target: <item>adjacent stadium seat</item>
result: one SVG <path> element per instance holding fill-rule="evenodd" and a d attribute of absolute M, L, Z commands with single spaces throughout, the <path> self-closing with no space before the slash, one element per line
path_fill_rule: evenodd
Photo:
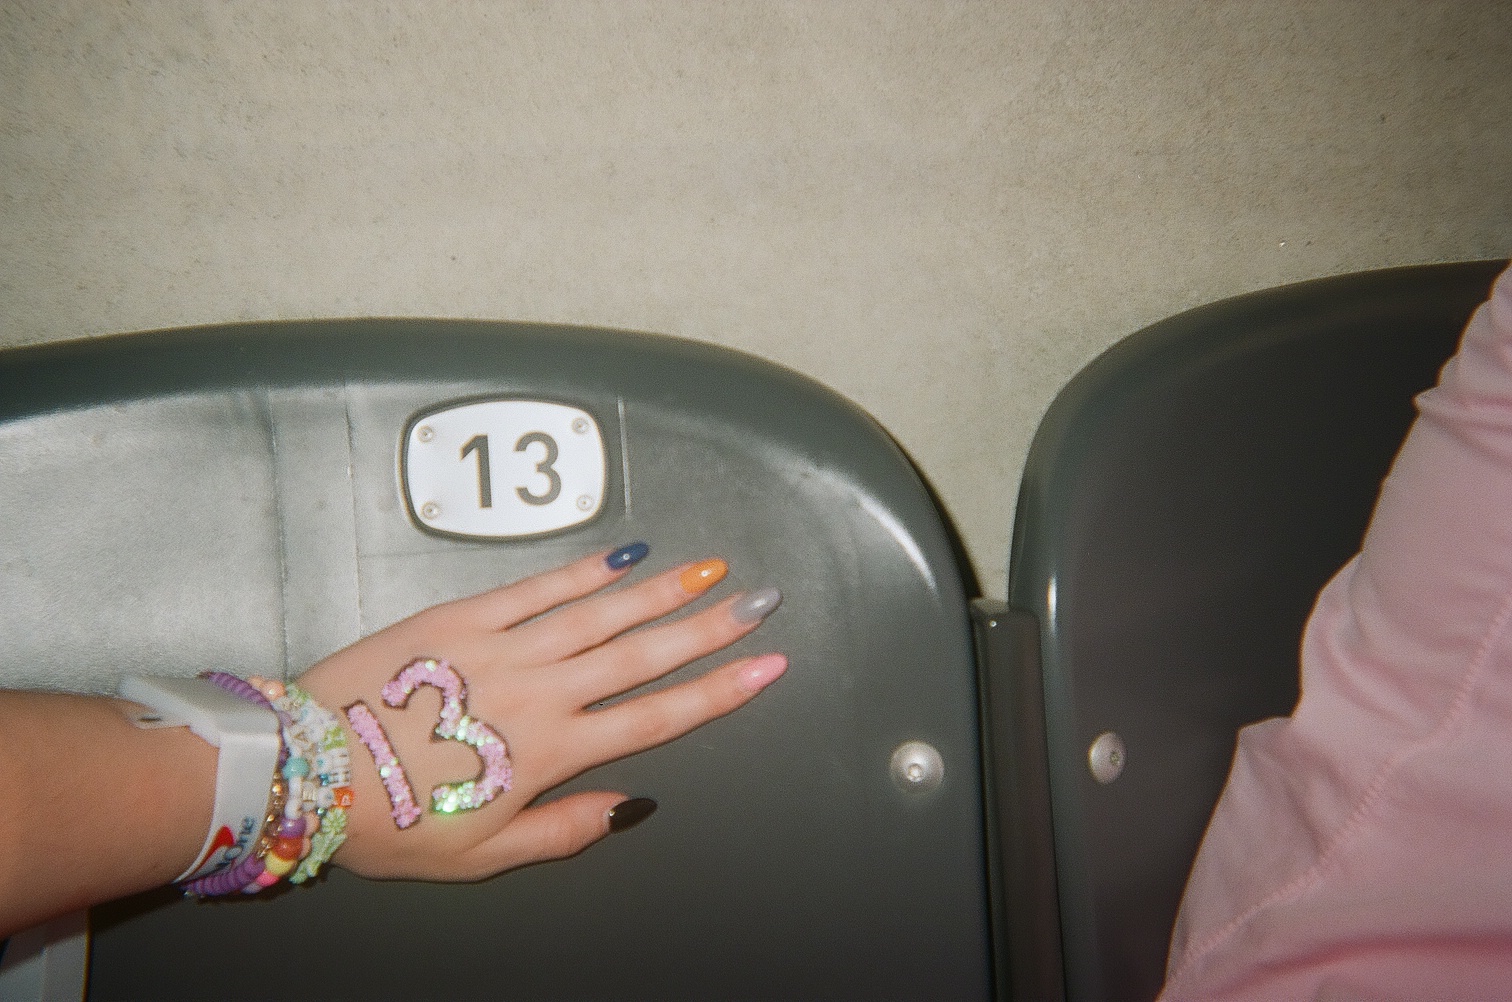
<path fill-rule="evenodd" d="M 1170 318 L 1125 339 L 1079 373 L 1057 397 L 1037 431 L 1022 479 L 1009 569 L 1008 608 L 987 609 L 985 687 L 994 834 L 1003 877 L 999 884 L 1000 950 L 1015 999 L 1137 1000 L 1154 998 L 1163 978 L 1167 944 L 1187 873 L 1228 770 L 1237 729 L 1248 722 L 1290 712 L 1297 698 L 1300 632 L 1318 589 L 1358 549 L 1381 480 L 1413 416 L 1412 396 L 1430 385 L 1505 261 L 1396 269 L 1325 279 L 1234 298 Z"/>

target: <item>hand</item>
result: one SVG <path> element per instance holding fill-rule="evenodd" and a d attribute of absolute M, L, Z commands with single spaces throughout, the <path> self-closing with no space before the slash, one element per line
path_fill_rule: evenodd
<path fill-rule="evenodd" d="M 734 661 L 693 680 L 596 710 L 593 705 L 643 685 L 750 633 L 781 601 L 775 588 L 735 596 L 677 621 L 635 630 L 686 605 L 721 580 L 727 568 L 720 559 L 682 566 L 613 593 L 594 594 L 622 578 L 646 550 L 639 544 L 602 553 L 502 588 L 428 609 L 358 642 L 312 667 L 297 683 L 342 720 L 351 752 L 355 801 L 347 815 L 347 839 L 332 862 L 369 877 L 472 881 L 524 864 L 573 855 L 611 831 L 611 813 L 618 807 L 621 819 L 644 817 L 646 802 L 631 802 L 623 792 L 586 792 L 530 807 L 539 795 L 591 767 L 670 741 L 743 705 L 784 672 L 788 661 L 779 653 Z M 502 736 L 512 763 L 511 787 L 477 809 L 442 815 L 428 810 L 433 786 L 476 778 L 483 763 L 468 744 L 434 738 L 442 698 L 439 689 L 421 685 L 401 710 L 389 707 L 380 689 L 416 659 L 446 660 L 467 685 L 465 712 Z M 371 754 L 351 730 L 344 710 L 361 700 L 380 722 L 425 814 L 410 827 L 399 830 Z"/>

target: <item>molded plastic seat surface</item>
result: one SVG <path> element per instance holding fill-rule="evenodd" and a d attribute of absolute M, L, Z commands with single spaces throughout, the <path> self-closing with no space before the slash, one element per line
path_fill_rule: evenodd
<path fill-rule="evenodd" d="M 367 882 L 335 870 L 319 885 L 252 900 L 195 904 L 166 892 L 95 910 L 91 999 L 193 998 L 828 999 L 984 999 L 992 993 L 973 655 L 960 567 L 934 504 L 903 455 L 869 417 L 807 379 L 734 352 L 666 338 L 598 330 L 437 321 L 357 321 L 249 325 L 135 335 L 0 352 L 0 632 L 9 684 L 112 691 L 122 672 L 190 674 L 207 669 L 291 676 L 354 639 L 422 608 L 637 538 L 651 542 L 650 570 L 715 554 L 729 558 L 733 575 L 705 603 L 744 587 L 781 586 L 784 607 L 730 655 L 780 649 L 791 655 L 790 673 L 751 705 L 684 740 L 600 769 L 571 786 L 610 786 L 657 798 L 662 809 L 645 824 L 566 862 L 534 867 L 472 886 Z M 476 398 L 534 399 L 582 408 L 602 429 L 608 482 L 596 518 L 553 534 L 495 542 L 429 533 L 404 497 L 400 447 L 418 415 Z M 931 743 L 945 759 L 944 784 L 930 793 L 905 792 L 890 776 L 892 750 L 909 739 Z M 520 487 L 540 499 L 551 493 L 539 476 Z M 451 458 L 465 474 L 481 458 L 465 451 Z"/>
<path fill-rule="evenodd" d="M 1149 1000 L 1161 986 L 1170 931 L 1190 865 L 1229 766 L 1238 727 L 1291 710 L 1297 698 L 1299 634 L 1319 588 L 1358 548 L 1382 478 L 1414 414 L 1411 398 L 1430 385 L 1503 262 L 1408 268 L 1332 278 L 1240 297 L 1170 318 L 1124 340 L 1087 367 L 1059 395 L 1040 426 L 1027 462 L 1016 517 L 1007 610 L 996 610 L 986 678 L 994 807 L 1005 863 L 999 893 L 1006 916 L 1004 954 L 1019 998 Z M 1089 748 L 1103 732 L 1115 732 L 1126 744 L 1122 775 L 1103 786 L 1089 772 Z"/>

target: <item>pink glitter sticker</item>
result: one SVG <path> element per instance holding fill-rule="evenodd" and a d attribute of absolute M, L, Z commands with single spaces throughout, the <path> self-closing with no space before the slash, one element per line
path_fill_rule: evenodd
<path fill-rule="evenodd" d="M 483 765 L 482 773 L 474 779 L 458 783 L 439 784 L 432 791 L 432 810 L 441 813 L 475 809 L 491 801 L 497 793 L 511 790 L 512 768 L 504 741 L 490 726 L 466 715 L 466 686 L 459 674 L 444 660 L 418 659 L 403 669 L 380 690 L 384 700 L 390 707 L 403 708 L 412 694 L 422 685 L 434 686 L 443 694 L 438 724 L 433 731 L 438 737 L 467 744 L 478 756 Z"/>
<path fill-rule="evenodd" d="M 365 703 L 358 701 L 344 710 L 353 729 L 371 754 L 391 803 L 391 814 L 398 829 L 403 830 L 419 819 L 422 812 L 415 802 L 413 792 L 403 768 L 398 760 L 380 723 Z"/>

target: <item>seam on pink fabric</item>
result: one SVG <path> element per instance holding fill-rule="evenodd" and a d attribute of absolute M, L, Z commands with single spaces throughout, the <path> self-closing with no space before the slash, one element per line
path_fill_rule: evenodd
<path fill-rule="evenodd" d="M 1497 640 L 1501 637 L 1512 614 L 1512 593 L 1508 593 L 1487 628 L 1444 716 L 1429 735 L 1398 750 L 1380 768 L 1362 795 L 1358 804 L 1312 865 L 1303 873 L 1246 909 L 1187 953 L 1185 958 L 1166 980 L 1169 988 L 1179 991 L 1179 981 L 1198 962 L 1249 923 L 1261 912 L 1287 899 L 1297 896 L 1315 883 L 1358 831 L 1379 800 L 1383 791 L 1403 762 L 1414 755 L 1444 740 L 1452 728 L 1463 715 Z"/>

